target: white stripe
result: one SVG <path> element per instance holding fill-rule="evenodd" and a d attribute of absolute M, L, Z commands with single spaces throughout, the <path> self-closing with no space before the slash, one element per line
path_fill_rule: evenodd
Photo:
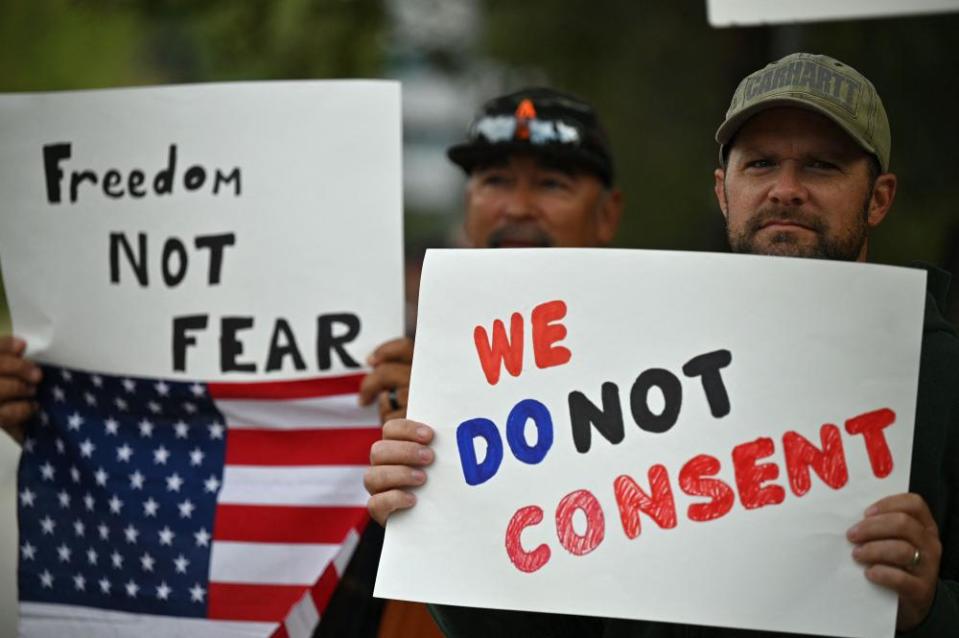
<path fill-rule="evenodd" d="M 285 626 L 290 638 L 311 638 L 313 631 L 319 622 L 320 618 L 318 611 L 309 592 L 307 592 L 300 601 L 292 609 L 285 621 Z"/>
<path fill-rule="evenodd" d="M 193 638 L 267 638 L 276 629 L 276 623 L 226 621 L 143 614 L 136 614 L 86 607 L 30 602 L 21 602 L 19 606 L 20 612 L 19 636 L 23 638 L 88 638 L 92 636 L 111 638 L 161 638 L 177 636 L 189 636 Z"/>
<path fill-rule="evenodd" d="M 224 467 L 223 484 L 217 500 L 222 504 L 334 506 L 354 506 L 365 507 L 368 497 L 363 484 L 363 475 L 367 468 L 363 466 L 312 466 L 308 467 L 232 466 Z"/>
<path fill-rule="evenodd" d="M 340 548 L 339 544 L 304 544 L 244 543 L 215 541 L 212 547 L 210 567 L 210 580 L 218 583 L 283 584 L 313 586 Z"/>
<path fill-rule="evenodd" d="M 325 428 L 361 428 L 378 427 L 379 415 L 375 406 L 359 407 L 357 400 L 357 394 L 306 399 L 286 400 L 216 400 L 216 406 L 224 415 L 230 428 L 262 428 L 267 427 L 283 429 Z"/>
<path fill-rule="evenodd" d="M 360 537 L 356 530 L 351 528 L 344 539 L 341 549 L 334 559 L 334 566 L 337 573 L 338 577 L 342 577 L 345 570 L 359 542 Z"/>

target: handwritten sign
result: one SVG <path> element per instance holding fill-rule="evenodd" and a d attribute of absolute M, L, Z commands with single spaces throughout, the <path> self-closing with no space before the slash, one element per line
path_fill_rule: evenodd
<path fill-rule="evenodd" d="M 5 138 L 0 146 L 0 184 L 6 212 L 0 221 L 0 255 L 15 331 L 29 341 L 31 357 L 64 365 L 135 374 L 233 380 L 266 376 L 293 378 L 355 367 L 382 339 L 401 333 L 401 178 L 398 85 L 386 82 L 281 82 L 262 84 L 227 84 L 3 96 L 0 103 Z"/>
<path fill-rule="evenodd" d="M 959 11 L 959 0 L 916 0 L 906 3 L 896 0 L 846 0 L 842 2 L 827 0 L 781 1 L 771 2 L 763 0 L 707 0 L 708 21 L 714 27 L 748 26 L 752 25 L 888 17 L 941 13 Z"/>
<path fill-rule="evenodd" d="M 924 272 L 889 267 L 779 258 L 662 252 L 577 250 L 430 251 L 423 276 L 409 416 L 436 427 L 435 459 L 414 508 L 390 518 L 375 595 L 450 604 L 862 637 L 892 636 L 896 597 L 867 583 L 844 534 L 874 499 L 906 490 L 910 462 L 924 294 Z"/>

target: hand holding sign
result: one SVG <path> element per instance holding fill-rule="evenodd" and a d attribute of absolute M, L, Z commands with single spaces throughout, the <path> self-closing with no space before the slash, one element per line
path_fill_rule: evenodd
<path fill-rule="evenodd" d="M 36 394 L 36 385 L 40 382 L 42 375 L 39 367 L 23 356 L 26 346 L 24 341 L 9 335 L 0 337 L 0 425 L 15 441 L 22 442 L 24 434 L 24 425 L 37 409 L 33 399 Z"/>
<path fill-rule="evenodd" d="M 403 489 L 423 485 L 426 480 L 426 474 L 421 468 L 433 463 L 434 453 L 428 446 L 433 438 L 433 430 L 426 425 L 405 419 L 395 419 L 387 422 L 383 428 L 383 440 L 375 442 L 371 449 L 370 460 L 371 466 L 364 476 L 364 485 L 370 495 L 368 509 L 373 519 L 383 526 L 392 512 L 412 507 L 417 502 L 413 494 Z"/>

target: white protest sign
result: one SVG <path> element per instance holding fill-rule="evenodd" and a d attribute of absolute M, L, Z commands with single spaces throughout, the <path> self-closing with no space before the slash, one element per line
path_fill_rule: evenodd
<path fill-rule="evenodd" d="M 394 514 L 388 524 L 375 595 L 450 604 L 874 638 L 893 635 L 896 597 L 867 582 L 844 535 L 873 501 L 908 487 L 926 273 L 900 268 L 797 259 L 668 252 L 574 249 L 570 250 L 429 251 L 423 275 L 408 417 L 434 426 L 436 459 L 411 511 Z"/>
<path fill-rule="evenodd" d="M 959 11 L 959 0 L 912 0 L 905 2 L 898 0 L 844 0 L 840 2 L 833 0 L 794 0 L 788 1 L 750 0 L 707 0 L 707 9 L 709 24 L 714 27 L 747 26 L 753 25 L 903 16 Z"/>
<path fill-rule="evenodd" d="M 68 366 L 127 374 L 205 379 L 295 378 L 343 371 L 335 340 L 349 334 L 339 345 L 358 363 L 382 341 L 402 333 L 402 238 L 399 86 L 391 82 L 344 81 L 224 84 L 0 96 L 0 191 L 5 195 L 0 222 L 0 256 L 15 333 L 29 341 L 31 357 Z M 291 341 L 296 343 L 303 365 L 290 352 L 276 359 Z"/>

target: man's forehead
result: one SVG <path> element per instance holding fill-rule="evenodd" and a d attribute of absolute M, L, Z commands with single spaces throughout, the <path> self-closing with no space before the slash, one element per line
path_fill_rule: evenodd
<path fill-rule="evenodd" d="M 868 156 L 867 152 L 845 131 L 831 120 L 819 114 L 805 109 L 785 107 L 769 109 L 757 114 L 744 123 L 731 142 L 731 150 L 748 151 L 758 151 L 789 144 L 808 151 L 813 150 L 851 157 Z"/>

